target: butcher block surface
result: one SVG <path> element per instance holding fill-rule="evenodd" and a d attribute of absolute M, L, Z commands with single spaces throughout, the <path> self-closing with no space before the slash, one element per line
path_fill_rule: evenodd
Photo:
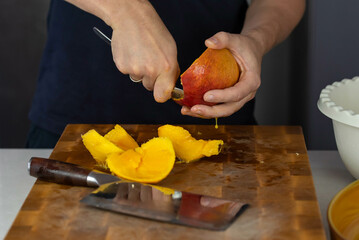
<path fill-rule="evenodd" d="M 220 154 L 188 164 L 176 163 L 170 175 L 157 185 L 185 191 L 241 201 L 250 205 L 226 231 L 212 231 L 182 226 L 129 216 L 89 207 L 78 201 L 95 189 L 83 187 L 66 186 L 37 180 L 25 201 L 5 239 L 8 239 L 126 239 L 275 239 L 326 239 L 321 220 L 302 129 L 297 126 L 221 126 L 217 129 L 208 125 L 183 125 L 196 139 L 221 139 L 226 143 Z M 93 128 L 103 135 L 112 129 L 114 125 L 69 124 L 65 129 L 50 158 L 77 164 L 94 169 L 95 162 L 82 143 L 81 135 Z M 121 125 L 141 144 L 156 136 L 159 125 Z"/>

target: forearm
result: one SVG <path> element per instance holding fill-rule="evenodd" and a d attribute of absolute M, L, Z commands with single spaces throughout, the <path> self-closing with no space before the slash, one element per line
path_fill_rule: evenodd
<path fill-rule="evenodd" d="M 98 17 L 104 21 L 108 26 L 114 27 L 118 21 L 121 21 L 121 15 L 124 15 L 123 12 L 126 12 L 126 14 L 130 14 L 139 10 L 143 10 L 144 11 L 149 8 L 152 10 L 152 5 L 146 0 L 64 0 L 85 11 Z M 145 4 L 145 7 L 140 6 Z M 138 14 L 137 12 L 133 14 Z"/>
<path fill-rule="evenodd" d="M 111 2 L 113 1 L 106 1 L 108 0 L 103 1 L 99 0 L 65 0 L 65 1 L 70 3 L 79 8 L 85 11 L 98 17 L 107 23 L 109 18 L 107 9 L 109 9 L 111 4 L 115 4 Z"/>
<path fill-rule="evenodd" d="M 285 39 L 299 22 L 303 15 L 305 7 L 305 0 L 252 0 L 247 12 L 243 29 L 241 34 L 248 36 L 257 42 L 261 52 L 263 55 L 276 45 Z"/>

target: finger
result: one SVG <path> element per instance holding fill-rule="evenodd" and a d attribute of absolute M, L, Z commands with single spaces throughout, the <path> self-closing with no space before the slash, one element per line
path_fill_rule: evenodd
<path fill-rule="evenodd" d="M 156 78 L 151 76 L 145 75 L 142 80 L 142 85 L 149 91 L 153 91 L 154 87 L 154 84 L 156 80 Z"/>
<path fill-rule="evenodd" d="M 181 110 L 181 114 L 186 115 L 188 115 L 186 114 L 190 112 L 190 108 L 186 106 L 182 106 Z"/>
<path fill-rule="evenodd" d="M 243 72 L 241 77 L 239 81 L 233 86 L 225 89 L 221 89 L 211 90 L 205 93 L 203 97 L 205 101 L 210 102 L 218 103 L 227 102 L 236 102 L 240 101 L 250 94 L 258 89 L 260 85 L 260 80 L 257 74 L 256 74 L 249 72 Z"/>
<path fill-rule="evenodd" d="M 184 114 L 182 115 L 187 115 L 187 116 L 199 118 L 204 119 L 210 119 L 213 117 L 205 117 L 201 115 L 193 113 L 186 113 L 188 114 Z"/>
<path fill-rule="evenodd" d="M 212 118 L 226 117 L 229 116 L 235 112 L 236 110 L 241 108 L 244 104 L 239 105 L 239 103 L 227 103 L 225 104 L 221 104 L 217 106 L 211 106 L 213 107 L 205 106 L 198 106 L 198 109 L 191 109 L 191 113 L 188 113 L 187 115 L 196 117 L 209 119 Z"/>
<path fill-rule="evenodd" d="M 209 48 L 216 49 L 230 48 L 230 44 L 233 36 L 232 35 L 232 34 L 225 32 L 219 32 L 217 33 L 205 41 L 205 45 Z"/>
<path fill-rule="evenodd" d="M 137 75 L 130 74 L 129 76 L 130 80 L 136 83 L 141 82 L 143 78 L 144 77 L 140 77 Z"/>
<path fill-rule="evenodd" d="M 158 75 L 158 72 L 156 68 L 153 63 L 155 61 L 151 60 L 147 60 L 144 58 L 141 59 L 136 61 L 138 63 L 132 63 L 131 65 L 132 67 L 130 76 L 136 76 L 135 80 L 136 79 L 140 79 L 141 80 L 143 85 L 147 90 L 152 91 L 154 90 L 154 84 Z"/>
<path fill-rule="evenodd" d="M 221 104 L 220 104 L 213 106 L 200 105 L 196 105 L 192 107 L 190 112 L 186 113 L 186 115 L 203 118 L 210 118 L 227 117 L 231 115 L 243 107 L 245 103 L 246 103 L 252 99 L 254 98 L 255 92 L 253 92 L 244 98 L 240 101 L 236 102 L 232 102 Z"/>
<path fill-rule="evenodd" d="M 166 101 L 171 98 L 171 93 L 175 86 L 176 81 L 179 75 L 180 70 L 179 69 L 178 63 L 176 63 L 175 67 L 168 71 L 164 72 L 159 75 L 155 81 L 154 86 L 154 97 L 156 101 L 161 103 Z"/>
<path fill-rule="evenodd" d="M 130 69 L 128 65 L 122 62 L 120 57 L 115 57 L 114 55 L 113 60 L 117 68 L 121 73 L 125 75 L 130 73 Z M 133 73 L 132 74 L 133 76 Z"/>
<path fill-rule="evenodd" d="M 181 112 L 182 115 L 185 115 L 199 118 L 206 119 L 211 117 L 202 117 L 204 116 L 200 115 L 200 111 L 199 113 L 191 111 L 191 109 L 187 107 L 183 106 L 185 107 L 182 107 Z"/>

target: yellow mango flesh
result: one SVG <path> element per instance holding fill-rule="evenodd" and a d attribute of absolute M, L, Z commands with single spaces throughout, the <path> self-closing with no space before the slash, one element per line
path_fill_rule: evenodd
<path fill-rule="evenodd" d="M 183 128 L 178 126 L 169 125 L 165 125 L 158 128 L 158 133 L 159 137 L 166 137 L 170 139 L 173 145 L 176 155 L 179 159 L 188 163 L 199 159 L 206 156 L 207 157 L 214 155 L 218 155 L 220 153 L 221 147 L 223 144 L 223 140 L 197 140 L 191 136 L 189 132 Z"/>
<path fill-rule="evenodd" d="M 152 185 L 152 187 L 158 190 L 165 195 L 171 195 L 175 193 L 175 190 L 174 189 L 158 186 Z"/>
<path fill-rule="evenodd" d="M 139 147 L 139 146 L 135 140 L 133 139 L 131 135 L 129 135 L 125 129 L 119 125 L 116 124 L 114 128 L 104 136 L 105 138 L 113 143 L 120 148 L 124 150 L 133 149 Z"/>
<path fill-rule="evenodd" d="M 106 165 L 106 159 L 110 154 L 115 153 L 121 153 L 125 151 L 123 150 L 105 138 L 93 129 L 82 135 L 82 139 L 85 146 L 96 161 L 98 163 L 103 167 L 107 166 Z"/>
<path fill-rule="evenodd" d="M 106 161 L 110 171 L 121 178 L 124 178 L 133 181 L 148 183 L 155 183 L 160 181 L 166 177 L 171 171 L 174 165 L 175 159 L 175 153 L 171 141 L 167 138 L 154 138 L 143 144 L 137 148 L 128 150 L 123 153 L 114 153 L 109 156 Z"/>

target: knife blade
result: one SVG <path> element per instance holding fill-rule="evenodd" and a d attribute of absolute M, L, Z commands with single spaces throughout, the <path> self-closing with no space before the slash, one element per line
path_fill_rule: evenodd
<path fill-rule="evenodd" d="M 97 36 L 98 36 L 105 42 L 109 45 L 111 46 L 111 39 L 108 37 L 101 31 L 98 28 L 94 27 L 93 26 L 93 30 Z M 184 97 L 184 93 L 182 89 L 176 87 L 172 90 L 171 95 L 172 99 L 180 99 Z"/>
<path fill-rule="evenodd" d="M 28 161 L 28 170 L 30 175 L 42 180 L 63 184 L 79 186 L 98 187 L 95 191 L 81 199 L 81 202 L 90 206 L 115 212 L 153 220 L 199 228 L 214 230 L 226 230 L 235 220 L 249 205 L 238 201 L 229 200 L 171 189 L 153 185 L 134 182 L 130 182 L 109 174 L 84 168 L 78 165 L 45 158 L 33 157 Z"/>

